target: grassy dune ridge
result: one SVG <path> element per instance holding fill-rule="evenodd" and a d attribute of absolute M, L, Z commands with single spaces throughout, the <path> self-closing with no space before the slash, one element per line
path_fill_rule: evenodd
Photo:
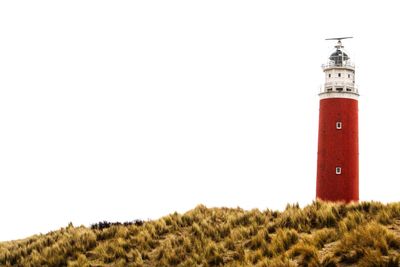
<path fill-rule="evenodd" d="M 0 243 L 0 266 L 273 266 L 400 266 L 400 203 L 382 204 L 378 202 L 362 202 L 358 204 L 339 204 L 315 202 L 303 208 L 298 205 L 289 205 L 281 212 L 269 210 L 261 211 L 256 209 L 247 211 L 239 208 L 210 208 L 200 205 L 194 209 L 183 214 L 174 213 L 156 220 L 143 222 L 138 220 L 131 223 L 120 224 L 100 223 L 94 225 L 90 228 L 69 226 L 43 235 L 37 235 L 21 240 Z"/>

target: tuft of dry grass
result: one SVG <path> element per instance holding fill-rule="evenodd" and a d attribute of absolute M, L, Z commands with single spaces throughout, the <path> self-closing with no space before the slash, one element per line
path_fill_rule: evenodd
<path fill-rule="evenodd" d="M 297 244 L 288 252 L 290 256 L 296 258 L 298 263 L 302 266 L 313 266 L 318 267 L 319 265 L 318 251 L 315 246 L 314 246 L 302 242 Z"/>
<path fill-rule="evenodd" d="M 143 266 L 306 266 L 331 267 L 347 264 L 358 266 L 400 266 L 400 203 L 383 204 L 378 202 L 364 202 L 345 205 L 316 201 L 302 209 L 298 204 L 288 205 L 283 212 L 269 210 L 261 211 L 255 209 L 248 211 L 238 208 L 210 208 L 200 205 L 184 214 L 174 213 L 154 221 L 136 221 L 124 223 L 101 222 L 88 227 L 74 227 L 71 223 L 68 227 L 42 235 L 36 235 L 23 240 L 4 242 L 0 243 L 0 266 Z"/>
<path fill-rule="evenodd" d="M 360 265 L 367 266 L 382 266 L 383 256 L 388 256 L 390 251 L 396 253 L 400 248 L 400 238 L 389 231 L 382 225 L 375 221 L 373 221 L 362 225 L 360 225 L 350 232 L 345 233 L 335 251 L 335 255 L 339 256 L 341 262 L 350 263 L 354 263 L 359 262 Z"/>

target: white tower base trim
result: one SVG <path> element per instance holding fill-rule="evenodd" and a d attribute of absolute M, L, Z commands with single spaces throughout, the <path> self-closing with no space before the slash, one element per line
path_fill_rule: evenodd
<path fill-rule="evenodd" d="M 346 92 L 324 92 L 319 94 L 320 99 L 335 98 L 346 98 L 351 99 L 358 100 L 359 96 L 360 95 L 356 93 Z"/>

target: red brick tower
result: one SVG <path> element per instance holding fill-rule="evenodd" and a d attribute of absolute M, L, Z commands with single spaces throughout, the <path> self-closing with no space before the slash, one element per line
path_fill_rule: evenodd
<path fill-rule="evenodd" d="M 350 202 L 359 200 L 359 162 L 358 139 L 358 90 L 355 85 L 355 67 L 349 60 L 349 56 L 344 52 L 341 40 L 352 37 L 345 37 L 343 38 L 333 38 L 327 40 L 337 40 L 336 51 L 332 53 L 327 64 L 322 66 L 325 76 L 325 83 L 319 95 L 320 99 L 319 124 L 316 197 L 321 200 L 328 201 L 337 201 Z"/>

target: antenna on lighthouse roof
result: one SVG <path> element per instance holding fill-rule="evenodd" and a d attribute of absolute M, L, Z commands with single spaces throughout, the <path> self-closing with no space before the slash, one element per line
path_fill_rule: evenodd
<path fill-rule="evenodd" d="M 334 38 L 328 38 L 324 40 L 339 40 L 339 41 L 343 39 L 349 39 L 354 37 L 338 37 Z"/>
<path fill-rule="evenodd" d="M 349 39 L 354 37 L 338 37 L 334 38 L 328 38 L 324 40 L 336 40 L 338 41 L 336 46 L 334 47 L 337 48 L 338 50 L 342 48 L 343 48 L 341 41 L 341 40 L 345 39 Z"/>

